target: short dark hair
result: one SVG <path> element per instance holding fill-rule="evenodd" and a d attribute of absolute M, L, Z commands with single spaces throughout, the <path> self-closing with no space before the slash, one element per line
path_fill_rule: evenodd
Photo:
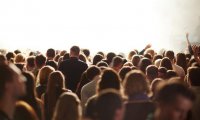
<path fill-rule="evenodd" d="M 25 60 L 27 61 L 27 65 L 31 67 L 35 67 L 35 57 L 34 56 L 30 56 Z"/>
<path fill-rule="evenodd" d="M 84 56 L 89 57 L 90 56 L 90 52 L 89 49 L 83 49 L 82 52 L 86 55 Z"/>
<path fill-rule="evenodd" d="M 49 59 L 49 57 L 54 58 L 56 54 L 56 52 L 53 48 L 49 48 L 46 53 L 46 55 Z"/>
<path fill-rule="evenodd" d="M 14 54 L 16 53 L 10 52 L 9 51 L 6 55 L 7 60 L 10 61 L 13 57 L 14 59 L 16 55 Z"/>
<path fill-rule="evenodd" d="M 40 54 L 41 55 L 37 55 L 35 58 L 35 62 L 36 66 L 41 67 L 44 65 L 45 65 L 47 59 L 46 58 L 44 55 Z"/>
<path fill-rule="evenodd" d="M 101 66 L 105 67 L 108 67 L 109 66 L 106 62 L 102 61 L 98 62 L 96 65 L 99 67 L 103 67 Z"/>
<path fill-rule="evenodd" d="M 72 52 L 76 55 L 79 55 L 80 51 L 80 50 L 79 46 L 73 46 L 70 48 L 70 52 Z"/>
<path fill-rule="evenodd" d="M 152 79 L 152 80 L 158 77 L 158 68 L 154 65 L 149 65 L 146 69 L 146 75 Z"/>
<path fill-rule="evenodd" d="M 116 55 L 114 52 L 109 52 L 106 56 L 106 58 L 108 62 L 108 64 L 110 64 L 112 60 Z"/>
<path fill-rule="evenodd" d="M 122 81 L 123 81 L 127 73 L 131 71 L 132 70 L 131 67 L 127 66 L 125 66 L 121 68 L 119 72 L 119 75 Z"/>
<path fill-rule="evenodd" d="M 171 50 L 169 50 L 165 52 L 165 57 L 167 57 L 171 60 L 173 60 L 175 56 L 173 51 Z"/>
<path fill-rule="evenodd" d="M 121 96 L 118 91 L 116 91 L 112 89 L 108 89 L 103 91 L 97 96 L 96 100 L 96 104 L 97 118 L 99 120 L 112 120 L 114 119 L 116 110 L 121 109 L 123 105 L 123 100 Z"/>
<path fill-rule="evenodd" d="M 180 82 L 166 82 L 158 91 L 155 97 L 157 98 L 155 100 L 160 103 L 169 104 L 173 103 L 176 99 L 177 96 L 180 95 L 185 97 L 191 100 L 192 101 L 196 100 L 195 99 L 195 96 L 193 92 L 184 84 Z"/>
<path fill-rule="evenodd" d="M 103 59 L 103 56 L 99 54 L 96 54 L 93 59 L 93 65 L 95 65 Z"/>
<path fill-rule="evenodd" d="M 112 61 L 112 66 L 116 67 L 117 66 L 121 64 L 123 64 L 123 59 L 121 57 L 117 56 L 115 56 Z"/>
<path fill-rule="evenodd" d="M 188 77 L 191 85 L 194 86 L 200 86 L 200 78 L 199 80 L 200 76 L 200 68 L 198 67 L 191 67 L 189 68 L 188 69 Z"/>
<path fill-rule="evenodd" d="M 48 65 L 52 67 L 56 70 L 58 69 L 58 65 L 57 62 L 54 61 L 54 60 L 50 60 L 46 62 L 46 65 Z"/>
<path fill-rule="evenodd" d="M 168 70 L 172 70 L 173 68 L 172 69 L 172 64 L 169 58 L 165 57 L 161 60 L 160 67 L 164 67 Z"/>
<path fill-rule="evenodd" d="M 88 68 L 86 72 L 87 79 L 92 80 L 93 80 L 95 76 L 100 75 L 101 71 L 98 67 L 94 66 L 92 66 Z"/>

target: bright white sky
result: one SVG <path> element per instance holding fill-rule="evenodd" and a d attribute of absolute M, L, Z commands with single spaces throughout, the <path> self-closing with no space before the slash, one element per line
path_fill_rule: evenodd
<path fill-rule="evenodd" d="M 56 49 L 67 49 L 73 45 L 78 45 L 82 48 L 89 48 L 94 53 L 98 51 L 107 51 L 126 52 L 134 48 L 141 49 L 148 43 L 152 44 L 153 48 L 158 49 L 164 47 L 168 48 L 176 46 L 180 46 L 181 41 L 185 41 L 185 32 L 191 32 L 193 39 L 200 40 L 196 30 L 200 22 L 200 0 L 122 0 L 0 0 L 0 48 L 6 48 L 10 50 L 31 48 L 30 49 L 45 51 L 48 48 L 52 47 Z"/>

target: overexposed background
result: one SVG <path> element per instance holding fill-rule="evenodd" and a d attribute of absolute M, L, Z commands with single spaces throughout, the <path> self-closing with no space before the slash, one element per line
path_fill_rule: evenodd
<path fill-rule="evenodd" d="M 44 51 L 48 48 L 52 47 L 56 49 L 67 49 L 73 45 L 78 45 L 82 48 L 89 48 L 93 54 L 100 50 L 105 52 L 109 51 L 120 52 L 126 52 L 134 48 L 141 50 L 146 44 L 151 43 L 154 49 L 159 50 L 157 49 L 165 48 L 177 50 L 183 50 L 186 46 L 184 42 L 185 40 L 185 32 L 191 32 L 190 39 L 197 42 L 200 41 L 200 0 L 121 0 L 0 0 L 0 48 L 5 48 L 9 50 L 20 49 L 30 49 Z"/>

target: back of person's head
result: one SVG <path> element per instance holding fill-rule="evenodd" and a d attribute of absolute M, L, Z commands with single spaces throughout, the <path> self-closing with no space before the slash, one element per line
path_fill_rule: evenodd
<path fill-rule="evenodd" d="M 180 95 L 189 99 L 193 101 L 194 99 L 195 101 L 195 96 L 194 94 L 186 84 L 182 82 L 180 78 L 178 77 L 174 77 L 176 78 L 172 78 L 167 81 L 163 82 L 164 83 L 159 86 L 158 87 L 158 92 L 156 96 L 156 100 L 157 102 L 161 102 L 167 104 L 173 103 L 176 99 L 177 96 Z"/>
<path fill-rule="evenodd" d="M 160 119 L 174 120 L 178 120 L 178 119 L 182 120 L 186 120 L 186 119 L 188 116 L 188 114 L 192 107 L 192 103 L 194 102 L 195 98 L 195 96 L 193 92 L 184 84 L 177 81 L 180 81 L 181 80 L 177 78 L 171 81 L 172 80 L 170 80 L 164 84 L 160 85 L 156 94 L 155 99 L 157 103 L 157 113 L 161 113 L 158 115 Z"/>
<path fill-rule="evenodd" d="M 61 56 L 62 55 L 57 54 L 54 58 L 53 60 L 56 62 L 58 62 L 58 61 Z"/>
<path fill-rule="evenodd" d="M 60 56 L 64 56 L 65 52 L 66 53 L 68 52 L 66 50 L 62 50 L 60 53 Z"/>
<path fill-rule="evenodd" d="M 50 60 L 46 62 L 46 66 L 50 66 L 54 68 L 56 71 L 58 69 L 58 65 L 57 62 L 54 61 L 54 60 Z"/>
<path fill-rule="evenodd" d="M 63 57 L 63 61 L 69 59 L 70 57 L 69 53 L 65 53 Z"/>
<path fill-rule="evenodd" d="M 51 120 L 64 120 L 62 119 L 69 120 L 81 120 L 81 110 L 80 101 L 77 96 L 76 94 L 68 92 L 64 93 L 59 97 L 59 98 L 56 105 L 55 110 L 53 117 L 53 119 Z"/>
<path fill-rule="evenodd" d="M 192 67 L 188 68 L 188 79 L 192 87 L 193 86 L 200 86 L 200 68 L 198 67 Z"/>
<path fill-rule="evenodd" d="M 149 48 L 145 50 L 144 54 L 150 54 L 153 58 L 155 54 L 155 51 L 151 48 Z"/>
<path fill-rule="evenodd" d="M 112 61 L 112 59 L 117 55 L 113 52 L 109 52 L 108 54 L 107 52 L 106 58 L 108 62 L 109 65 Z"/>
<path fill-rule="evenodd" d="M 167 69 L 164 67 L 159 67 L 158 70 L 158 77 L 164 79 L 166 79 Z"/>
<path fill-rule="evenodd" d="M 26 79 L 26 83 L 25 81 L 26 87 L 26 95 L 24 96 L 30 96 L 30 99 L 34 98 L 35 100 L 35 94 L 36 96 L 35 89 L 35 79 L 34 75 L 30 72 L 22 72 L 23 75 Z"/>
<path fill-rule="evenodd" d="M 125 66 L 121 68 L 119 72 L 119 75 L 122 81 L 123 81 L 127 73 L 131 71 L 132 70 L 131 67 Z"/>
<path fill-rule="evenodd" d="M 135 55 L 131 58 L 133 59 L 131 60 L 133 65 L 137 67 L 138 67 L 140 60 L 140 56 L 139 55 Z"/>
<path fill-rule="evenodd" d="M 104 52 L 100 51 L 96 53 L 99 54 L 103 56 L 104 58 L 105 56 Z"/>
<path fill-rule="evenodd" d="M 178 77 L 178 74 L 173 70 L 167 70 L 166 76 L 168 80 L 169 79 L 174 77 Z"/>
<path fill-rule="evenodd" d="M 78 57 L 80 52 L 80 50 L 79 46 L 72 46 L 70 49 L 70 56 L 73 57 Z"/>
<path fill-rule="evenodd" d="M 112 61 L 112 67 L 120 67 L 121 68 L 123 64 L 123 59 L 121 57 L 117 56 L 115 56 Z"/>
<path fill-rule="evenodd" d="M 93 59 L 93 65 L 95 65 L 103 59 L 103 56 L 99 54 L 96 54 Z"/>
<path fill-rule="evenodd" d="M 128 60 L 131 61 L 132 57 L 137 54 L 137 52 L 133 50 L 134 51 L 130 51 L 128 55 Z"/>
<path fill-rule="evenodd" d="M 11 64 L 3 64 L 1 65 L 0 66 L 0 99 L 4 98 L 4 97 L 9 91 L 9 95 L 11 95 L 10 99 L 11 98 L 12 100 L 13 98 L 15 99 L 19 97 L 20 97 L 25 94 L 25 87 L 24 82 L 25 78 L 21 75 L 21 72 L 15 65 Z M 13 84 L 12 86 L 10 85 L 8 87 L 8 84 Z M 15 89 L 12 88 L 15 87 Z"/>
<path fill-rule="evenodd" d="M 132 62 L 126 62 L 122 65 L 125 66 L 133 67 L 131 66 L 133 66 Z"/>
<path fill-rule="evenodd" d="M 152 55 L 148 53 L 143 55 L 145 56 L 144 57 L 149 59 L 152 60 Z"/>
<path fill-rule="evenodd" d="M 160 83 L 161 85 L 161 83 L 165 81 L 161 78 L 157 78 L 153 80 L 150 85 L 150 88 L 154 95 L 155 94 L 157 93 L 157 89 Z"/>
<path fill-rule="evenodd" d="M 26 60 L 26 67 L 28 71 L 34 68 L 35 68 L 35 57 L 33 56 L 29 56 Z"/>
<path fill-rule="evenodd" d="M 152 64 L 151 60 L 150 60 L 147 58 L 142 58 L 139 64 L 140 70 L 144 73 L 146 73 L 146 68 L 150 65 Z"/>
<path fill-rule="evenodd" d="M 97 67 L 96 66 L 93 66 L 89 67 L 86 71 L 86 75 L 88 80 L 93 80 L 96 76 L 101 74 L 101 70 Z"/>
<path fill-rule="evenodd" d="M 25 61 L 25 56 L 22 54 L 20 53 L 16 55 L 14 61 L 16 63 L 24 63 Z"/>
<path fill-rule="evenodd" d="M 90 50 L 88 49 L 83 49 L 82 52 L 86 55 L 84 56 L 89 57 L 90 55 Z"/>
<path fill-rule="evenodd" d="M 161 62 L 159 67 L 164 67 L 168 70 L 172 70 L 173 68 L 172 69 L 172 64 L 169 58 L 165 57 L 161 60 Z"/>
<path fill-rule="evenodd" d="M 96 64 L 98 67 L 109 67 L 109 65 L 105 62 L 103 61 L 101 61 Z"/>
<path fill-rule="evenodd" d="M 15 58 L 16 54 L 15 56 L 15 53 L 12 52 L 8 52 L 6 55 L 7 60 L 10 61 L 10 60 Z"/>
<path fill-rule="evenodd" d="M 147 77 L 150 81 L 150 82 L 154 79 L 158 77 L 158 68 L 154 65 L 149 65 L 146 69 L 146 73 Z"/>
<path fill-rule="evenodd" d="M 56 52 L 53 48 L 49 48 L 46 53 L 47 60 L 48 59 L 53 59 L 55 57 L 56 53 Z"/>
<path fill-rule="evenodd" d="M 14 52 L 16 55 L 21 53 L 22 52 L 18 49 L 16 50 L 14 50 Z"/>
<path fill-rule="evenodd" d="M 128 97 L 133 96 L 134 96 L 134 95 L 143 93 L 147 94 L 149 91 L 149 85 L 146 79 L 145 74 L 141 73 L 143 72 L 139 70 L 134 70 L 132 71 L 127 74 L 123 83 L 124 87 L 124 91 L 125 95 L 130 96 Z"/>
<path fill-rule="evenodd" d="M 86 56 L 82 53 L 79 54 L 79 59 L 84 62 L 85 62 L 86 64 L 87 60 Z"/>
<path fill-rule="evenodd" d="M 175 56 L 173 51 L 171 50 L 169 50 L 165 52 L 165 57 L 168 57 L 172 62 L 174 60 Z"/>
<path fill-rule="evenodd" d="M 99 82 L 98 83 L 97 88 L 97 92 L 99 92 L 105 89 L 112 88 L 117 90 L 120 91 L 121 85 L 120 79 L 118 75 L 114 70 L 110 69 L 105 69 L 102 74 L 102 76 Z"/>
<path fill-rule="evenodd" d="M 123 100 L 119 92 L 113 89 L 108 89 L 103 91 L 97 96 L 96 101 L 96 106 L 97 116 L 97 120 L 122 120 L 123 118 Z"/>
<path fill-rule="evenodd" d="M 49 92 L 56 89 L 56 91 L 59 87 L 60 90 L 64 88 L 65 86 L 64 81 L 65 83 L 65 79 L 63 74 L 59 71 L 54 71 L 50 73 L 48 78 L 47 91 L 48 92 Z"/>
<path fill-rule="evenodd" d="M 47 85 L 48 78 L 51 72 L 55 71 L 53 67 L 49 66 L 45 66 L 40 69 L 37 77 L 39 77 L 37 79 L 40 84 L 43 85 Z"/>
<path fill-rule="evenodd" d="M 176 64 L 183 68 L 186 74 L 187 70 L 187 66 L 186 55 L 183 53 L 178 53 L 176 59 Z"/>
<path fill-rule="evenodd" d="M 16 104 L 14 115 L 14 119 L 12 120 L 39 120 L 33 108 L 27 103 L 23 101 L 18 101 Z"/>
<path fill-rule="evenodd" d="M 164 57 L 161 55 L 155 55 L 153 58 L 153 62 L 154 64 L 157 59 L 162 59 Z"/>
<path fill-rule="evenodd" d="M 40 68 L 45 65 L 47 59 L 44 55 L 40 54 L 36 56 L 35 59 L 35 65 L 39 68 Z"/>
<path fill-rule="evenodd" d="M 0 64 L 7 64 L 7 62 L 8 64 L 7 59 L 4 55 L 0 54 Z"/>

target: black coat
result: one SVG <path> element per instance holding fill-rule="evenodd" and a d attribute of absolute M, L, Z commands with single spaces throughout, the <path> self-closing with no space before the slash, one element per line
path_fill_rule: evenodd
<path fill-rule="evenodd" d="M 72 57 L 68 60 L 66 60 L 60 63 L 60 65 L 58 69 L 64 74 L 65 78 L 65 84 L 68 90 L 69 89 L 73 91 L 71 92 L 75 92 L 77 87 L 77 85 L 80 81 L 82 73 L 88 68 L 88 65 L 84 62 L 75 57 Z"/>

